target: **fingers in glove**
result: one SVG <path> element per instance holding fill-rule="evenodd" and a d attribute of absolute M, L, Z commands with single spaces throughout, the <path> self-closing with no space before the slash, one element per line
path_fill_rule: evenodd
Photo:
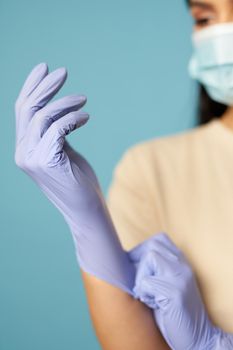
<path fill-rule="evenodd" d="M 87 100 L 86 96 L 80 95 L 72 95 L 70 96 L 66 96 L 47 105 L 43 108 L 36 112 L 29 124 L 26 137 L 28 140 L 28 150 L 33 150 L 39 142 L 43 135 L 47 130 L 51 124 L 65 115 L 73 111 L 77 111 L 84 106 Z"/>
<path fill-rule="evenodd" d="M 18 97 L 16 102 L 17 108 L 22 103 L 24 99 L 28 97 L 35 89 L 40 83 L 48 73 L 48 67 L 46 63 L 41 63 L 37 65 L 36 65 L 29 74 L 24 83 L 22 88 L 21 89 Z"/>
<path fill-rule="evenodd" d="M 179 263 L 177 264 L 169 258 L 161 251 L 151 250 L 146 253 L 142 258 L 138 265 L 136 274 L 134 292 L 137 293 L 138 288 L 140 289 L 141 282 L 146 278 L 152 276 L 157 276 L 168 280 L 172 278 L 180 273 L 180 267 Z"/>
<path fill-rule="evenodd" d="M 175 257 L 180 256 L 181 252 L 171 240 L 167 234 L 163 232 L 160 232 L 155 234 L 141 243 L 139 244 L 128 252 L 128 254 L 132 262 L 136 264 L 138 264 L 140 260 L 143 256 L 146 253 L 151 250 L 162 251 L 164 255 L 165 254 L 172 259 L 178 259 Z"/>
<path fill-rule="evenodd" d="M 136 296 L 140 290 L 142 281 L 146 278 L 150 276 L 153 276 L 158 274 L 159 262 L 157 257 L 157 253 L 154 251 L 148 251 L 141 259 L 136 270 L 135 285 L 133 289 L 133 290 Z"/>
<path fill-rule="evenodd" d="M 163 233 L 157 233 L 145 240 L 129 251 L 128 250 L 128 254 L 132 262 L 136 263 L 135 264 L 139 263 L 143 256 L 143 255 L 147 253 L 155 247 L 156 243 L 156 238 L 162 234 Z"/>
<path fill-rule="evenodd" d="M 20 92 L 15 104 L 16 126 L 16 144 L 18 143 L 21 138 L 22 128 L 20 124 L 21 122 L 20 111 L 22 106 L 26 99 L 34 90 L 44 78 L 48 73 L 48 68 L 47 64 L 43 63 L 42 63 L 34 67 L 34 68 L 30 73 L 27 78 Z"/>
<path fill-rule="evenodd" d="M 39 143 L 37 149 L 38 154 L 43 156 L 43 163 L 45 166 L 52 167 L 57 165 L 61 161 L 64 154 L 63 149 L 63 145 L 65 140 L 65 136 L 69 134 L 74 130 L 80 127 L 86 123 L 89 118 L 89 114 L 85 112 L 79 111 L 75 111 L 69 113 L 56 121 L 52 124 L 44 134 Z"/>
<path fill-rule="evenodd" d="M 177 253 L 168 246 L 162 241 L 158 240 L 156 236 L 156 239 L 151 243 L 150 248 L 150 249 L 155 251 L 159 253 L 170 260 L 174 262 L 178 260 L 179 258 L 179 254 Z"/>
<path fill-rule="evenodd" d="M 150 246 L 149 239 L 146 240 L 139 244 L 138 245 L 127 252 L 130 259 L 134 264 L 138 264 L 143 256 L 149 249 L 149 244 Z"/>
<path fill-rule="evenodd" d="M 168 304 L 170 300 L 170 298 L 172 287 L 169 282 L 163 279 L 156 276 L 149 276 L 147 277 L 146 277 L 141 281 L 140 288 L 137 289 L 137 298 L 141 300 L 142 302 L 146 303 L 148 307 L 159 309 L 157 308 L 164 309 L 165 309 Z"/>
<path fill-rule="evenodd" d="M 175 255 L 179 255 L 181 252 L 181 251 L 175 244 L 171 239 L 168 234 L 167 234 L 163 232 L 155 236 L 154 239 L 156 242 L 160 242 L 163 246 L 173 254 Z"/>
<path fill-rule="evenodd" d="M 29 101 L 30 106 L 38 107 L 40 108 L 44 106 L 50 100 L 54 97 L 54 96 L 60 89 L 63 85 L 67 78 L 67 72 L 66 68 L 62 67 L 53 71 L 46 76 L 32 93 L 29 97 Z"/>
<path fill-rule="evenodd" d="M 16 139 L 17 144 L 24 137 L 28 127 L 30 121 L 34 114 L 48 102 L 52 99 L 52 98 L 58 91 L 63 85 L 65 81 L 67 76 L 67 72 L 65 68 L 59 68 L 46 76 L 37 87 L 23 103 L 20 107 L 17 113 L 18 125 Z"/>

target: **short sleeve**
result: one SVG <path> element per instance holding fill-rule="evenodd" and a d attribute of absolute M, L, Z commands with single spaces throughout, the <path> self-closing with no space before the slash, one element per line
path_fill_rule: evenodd
<path fill-rule="evenodd" d="M 150 172 L 149 158 L 147 161 L 147 156 L 145 148 L 140 143 L 132 146 L 124 152 L 121 158 L 114 169 L 111 183 L 107 193 L 106 200 L 108 208 L 122 245 L 124 249 L 128 251 L 144 240 L 148 238 L 159 229 L 158 213 L 154 204 L 154 194 L 148 182 L 148 176 L 145 176 L 145 171 Z M 144 167 L 145 162 L 147 162 L 147 168 Z"/>

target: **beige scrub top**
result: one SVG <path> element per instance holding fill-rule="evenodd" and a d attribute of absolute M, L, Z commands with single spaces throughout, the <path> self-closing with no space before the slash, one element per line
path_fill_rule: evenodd
<path fill-rule="evenodd" d="M 176 245 L 183 251 L 193 268 L 210 318 L 214 324 L 220 327 L 226 332 L 233 333 L 233 132 L 222 123 L 219 119 L 215 118 L 206 124 L 171 135 L 158 137 L 137 143 L 124 152 L 113 173 L 113 178 L 106 197 L 108 207 L 122 244 L 125 250 L 129 250 L 150 236 L 162 231 L 167 233 Z"/>

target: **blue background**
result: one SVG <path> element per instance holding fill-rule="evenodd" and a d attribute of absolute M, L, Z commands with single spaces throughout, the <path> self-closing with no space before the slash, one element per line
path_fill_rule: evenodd
<path fill-rule="evenodd" d="M 179 132 L 195 125 L 195 85 L 188 76 L 187 66 L 191 51 L 190 37 L 192 22 L 183 0 L 98 0 L 86 0 L 20 1 L 0 0 L 0 44 L 1 49 L 0 106 L 1 123 L 0 154 L 1 158 L 0 183 L 0 350 L 100 349 L 91 324 L 81 278 L 74 252 L 73 242 L 67 226 L 60 214 L 40 191 L 30 178 L 14 164 L 15 131 L 14 102 L 29 71 L 39 62 L 47 62 L 51 70 L 63 66 L 67 67 L 69 77 L 58 97 L 75 93 L 85 94 L 89 100 L 83 109 L 90 113 L 90 120 L 86 125 L 69 136 L 70 143 L 90 161 L 98 176 L 105 194 L 110 184 L 114 167 L 126 149 L 139 141 Z"/>

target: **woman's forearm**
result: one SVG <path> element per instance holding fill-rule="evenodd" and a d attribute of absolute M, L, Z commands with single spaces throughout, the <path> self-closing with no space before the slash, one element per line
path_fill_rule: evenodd
<path fill-rule="evenodd" d="M 151 310 L 145 305 L 128 294 L 100 279 L 81 270 L 85 288 L 91 317 L 96 334 L 103 350 L 170 350 L 157 327 Z"/>

